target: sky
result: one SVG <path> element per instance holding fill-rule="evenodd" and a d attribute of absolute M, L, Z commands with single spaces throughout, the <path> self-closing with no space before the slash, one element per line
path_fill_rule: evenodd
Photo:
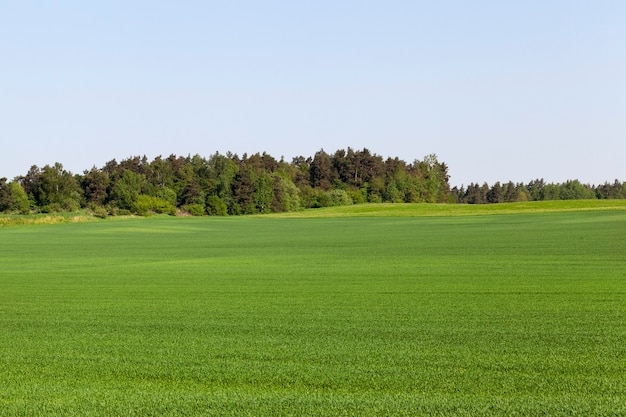
<path fill-rule="evenodd" d="M 24 176 L 33 164 L 41 167 L 59 162 L 73 174 L 136 155 L 154 156 L 267 152 L 277 159 L 314 156 L 321 149 L 331 154 L 340 149 L 368 149 L 373 153 L 412 162 L 432 153 L 449 166 L 450 184 L 545 181 L 562 182 L 572 179 L 591 184 L 626 180 L 626 5 L 623 0 L 432 1 L 366 0 L 266 1 L 0 0 L 0 177 Z"/>

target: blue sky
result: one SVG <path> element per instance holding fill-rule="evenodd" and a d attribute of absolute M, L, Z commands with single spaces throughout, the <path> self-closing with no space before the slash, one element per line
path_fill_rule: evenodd
<path fill-rule="evenodd" d="M 324 1 L 58 1 L 0 0 L 0 178 L 26 174 L 31 165 L 61 163 L 74 174 L 114 159 L 145 154 L 150 160 L 158 155 L 267 152 L 275 157 L 314 156 L 315 151 L 365 147 L 386 158 L 397 156 L 409 162 L 433 153 L 449 165 L 452 185 L 501 181 L 527 182 L 538 177 L 554 183 L 572 179 L 594 184 L 626 178 L 626 4 L 623 0 L 463 1 Z"/>

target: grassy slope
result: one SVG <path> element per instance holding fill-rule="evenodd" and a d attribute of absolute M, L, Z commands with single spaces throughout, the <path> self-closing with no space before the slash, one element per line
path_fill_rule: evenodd
<path fill-rule="evenodd" d="M 133 219 L 0 230 L 0 415 L 390 415 L 617 415 L 625 413 L 626 335 L 626 268 L 624 264 L 626 211 L 612 211 L 469 217 L 273 219 L 235 218 Z"/>
<path fill-rule="evenodd" d="M 295 212 L 267 214 L 255 216 L 282 218 L 359 217 L 395 217 L 450 216 L 500 214 L 539 213 L 620 210 L 626 210 L 626 200 L 571 200 L 565 201 L 558 200 L 554 201 L 546 201 L 472 205 L 466 204 L 367 204 L 311 209 Z M 73 212 L 69 213 L 37 214 L 32 215 L 0 214 L 0 227 L 7 226 L 57 224 L 97 221 L 98 219 L 86 212 Z"/>
<path fill-rule="evenodd" d="M 314 218 L 321 217 L 352 217 L 373 216 L 396 217 L 429 216 L 453 216 L 499 214 L 544 213 L 592 211 L 619 210 L 626 210 L 626 200 L 571 200 L 565 201 L 558 200 L 554 201 L 519 202 L 511 203 L 489 204 L 472 205 L 468 204 L 394 204 L 387 203 L 379 204 L 364 204 L 305 210 L 300 212 L 280 213 L 268 215 L 274 217 Z"/>

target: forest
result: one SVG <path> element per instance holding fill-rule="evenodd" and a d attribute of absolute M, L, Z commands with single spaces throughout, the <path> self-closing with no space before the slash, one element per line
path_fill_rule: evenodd
<path fill-rule="evenodd" d="M 626 182 L 616 181 L 599 185 L 582 184 L 577 179 L 561 183 L 547 183 L 541 179 L 532 180 L 528 184 L 518 183 L 473 184 L 450 188 L 448 166 L 433 154 L 409 163 L 397 158 L 384 158 L 366 149 L 358 150 L 347 148 L 330 154 L 322 149 L 312 157 L 297 156 L 287 163 L 282 157 L 279 161 L 265 152 L 239 156 L 229 152 L 224 155 L 216 153 L 207 158 L 198 155 L 157 157 L 150 162 L 146 156 L 133 156 L 117 162 L 114 158 L 101 168 L 93 167 L 79 175 L 68 172 L 59 162 L 42 167 L 32 166 L 27 173 L 10 181 L 0 177 L 0 212 L 24 214 L 87 210 L 100 217 L 115 215 L 165 213 L 173 215 L 235 215 L 295 211 L 308 208 L 367 203 L 443 203 L 480 204 L 525 201 L 581 199 L 626 199 Z"/>

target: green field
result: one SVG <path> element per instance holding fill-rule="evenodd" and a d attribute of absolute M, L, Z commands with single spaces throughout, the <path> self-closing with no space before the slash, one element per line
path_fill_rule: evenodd
<path fill-rule="evenodd" d="M 81 223 L 0 227 L 0 416 L 391 416 L 440 415 L 487 416 L 626 416 L 626 210 L 607 207 L 589 211 L 573 204 L 571 212 L 543 207 L 534 211 L 521 204 L 495 214 L 445 211 L 438 215 L 424 205 L 398 215 L 409 206 L 397 205 L 385 216 L 376 205 L 367 213 L 313 212 L 317 218 L 261 217 L 112 219 Z"/>

